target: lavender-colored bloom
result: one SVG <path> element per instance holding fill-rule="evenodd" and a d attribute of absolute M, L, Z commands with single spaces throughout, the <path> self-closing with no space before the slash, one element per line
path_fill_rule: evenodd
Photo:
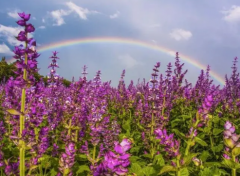
<path fill-rule="evenodd" d="M 169 156 L 174 157 L 178 156 L 180 153 L 179 154 L 180 142 L 178 140 L 174 140 L 174 138 L 173 140 L 174 134 L 172 134 L 168 135 L 166 129 L 162 130 L 161 129 L 157 129 L 155 130 L 156 138 L 159 139 L 160 139 L 160 144 L 166 147 L 164 149 L 168 154 Z"/>
<path fill-rule="evenodd" d="M 6 165 L 4 172 L 5 170 L 5 174 L 8 176 L 14 175 L 19 176 L 19 162 L 15 162 L 13 163 L 8 161 L 7 167 Z"/>
<path fill-rule="evenodd" d="M 239 148 L 240 146 L 240 142 L 238 142 L 238 141 L 240 137 L 240 135 L 237 135 L 235 132 L 235 128 L 233 124 L 229 121 L 226 121 L 225 125 L 224 126 L 225 131 L 224 132 L 224 142 L 227 147 L 225 149 L 226 152 L 223 155 L 224 158 L 229 159 L 230 159 L 230 155 L 229 157 L 228 153 L 232 153 L 230 152 L 235 148 Z"/>
<path fill-rule="evenodd" d="M 25 14 L 23 11 L 22 13 L 18 13 L 19 16 L 26 21 L 28 21 L 30 18 L 31 14 Z"/>
<path fill-rule="evenodd" d="M 63 174 L 64 170 L 69 170 L 69 174 L 71 173 L 71 169 L 74 164 L 75 158 L 75 152 L 76 152 L 75 148 L 75 144 L 71 142 L 67 144 L 65 148 L 65 153 L 62 153 L 61 157 L 59 161 L 59 169 Z"/>
<path fill-rule="evenodd" d="M 120 144 L 117 142 L 115 142 L 115 147 L 114 149 L 117 154 L 111 151 L 107 152 L 104 157 L 104 160 L 96 169 L 94 176 L 100 176 L 100 171 L 103 171 L 106 175 L 108 174 L 113 175 L 111 174 L 125 175 L 128 171 L 127 167 L 130 165 L 129 157 L 130 159 L 130 154 L 125 153 L 126 151 L 130 149 L 131 141 L 128 139 L 123 139 L 123 140 Z"/>
<path fill-rule="evenodd" d="M 33 25 L 31 24 L 27 24 L 25 30 L 26 32 L 30 33 L 35 31 L 35 29 Z"/>

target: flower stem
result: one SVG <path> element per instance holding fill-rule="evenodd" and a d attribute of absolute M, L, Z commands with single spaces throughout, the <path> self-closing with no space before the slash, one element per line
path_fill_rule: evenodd
<path fill-rule="evenodd" d="M 189 150 L 193 139 L 195 128 L 195 126 L 196 128 L 199 122 L 199 120 L 197 120 L 194 125 L 193 127 L 194 127 L 190 135 L 190 138 L 188 139 L 187 146 L 185 151 L 185 155 L 186 157 L 189 153 Z"/>
<path fill-rule="evenodd" d="M 24 116 L 25 108 L 25 99 L 26 91 L 24 87 L 22 90 L 21 103 L 21 107 L 20 124 L 20 142 L 19 140 L 20 148 L 20 176 L 25 176 L 25 143 L 22 139 L 22 132 L 24 129 L 24 120 L 25 114 Z M 27 74 L 26 69 L 24 69 L 23 74 L 23 78 L 26 82 L 27 80 Z M 28 57 L 27 53 L 25 53 L 25 63 L 27 66 Z M 27 42 L 25 42 L 25 48 L 27 48 Z M 26 36 L 27 38 L 27 35 Z"/>
<path fill-rule="evenodd" d="M 93 154 L 93 162 L 95 163 L 96 150 L 96 145 L 94 145 Z"/>
<path fill-rule="evenodd" d="M 43 176 L 43 172 L 42 163 L 42 161 L 39 166 L 40 176 Z"/>
<path fill-rule="evenodd" d="M 72 119 L 70 119 L 69 125 L 68 134 L 70 137 L 72 126 L 71 127 L 72 124 Z"/>
<path fill-rule="evenodd" d="M 232 176 L 236 176 L 236 169 L 232 169 Z M 234 155 L 232 155 L 232 161 L 235 162 L 237 162 L 234 160 L 236 160 Z"/>

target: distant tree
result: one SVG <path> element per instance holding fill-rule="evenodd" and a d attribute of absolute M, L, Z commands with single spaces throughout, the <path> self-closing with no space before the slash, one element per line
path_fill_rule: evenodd
<path fill-rule="evenodd" d="M 2 59 L 0 63 L 0 83 L 1 83 L 5 81 L 5 82 L 11 77 L 12 77 L 16 78 L 16 74 L 14 72 L 16 69 L 16 65 L 15 67 L 16 62 L 8 64 L 6 61 L 5 57 L 2 57 Z M 47 76 L 45 76 L 45 77 L 39 74 L 40 73 L 35 73 L 34 76 L 36 80 L 36 82 L 39 82 L 42 78 L 46 86 L 47 84 Z M 71 83 L 71 82 L 65 79 L 63 79 L 63 85 L 66 85 L 64 86 L 69 87 Z"/>
<path fill-rule="evenodd" d="M 8 64 L 6 61 L 5 57 L 2 57 L 2 59 L 0 63 L 0 82 L 7 81 L 10 77 L 14 76 L 12 77 L 16 77 L 15 73 L 13 72 L 16 70 L 15 63 Z"/>
<path fill-rule="evenodd" d="M 66 85 L 64 86 L 69 87 L 71 83 L 71 82 L 65 79 L 63 79 L 63 83 L 62 81 L 63 85 Z"/>

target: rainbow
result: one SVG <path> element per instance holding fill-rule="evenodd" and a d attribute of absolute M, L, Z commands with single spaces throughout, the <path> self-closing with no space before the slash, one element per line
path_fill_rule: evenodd
<path fill-rule="evenodd" d="M 66 47 L 75 45 L 86 44 L 106 43 L 115 44 L 121 44 L 132 45 L 157 51 L 167 54 L 171 56 L 175 57 L 176 52 L 172 50 L 159 45 L 153 44 L 146 42 L 143 41 L 126 38 L 110 37 L 97 37 L 93 38 L 85 38 L 66 40 L 48 44 L 43 46 L 40 46 L 37 50 L 38 52 L 42 52 L 55 49 L 58 48 Z M 200 69 L 206 70 L 207 66 L 202 64 L 198 61 L 195 59 L 189 57 L 180 53 L 180 59 Z M 210 74 L 213 78 L 221 84 L 223 85 L 225 84 L 225 80 L 219 75 L 215 72 L 211 71 Z M 12 58 L 7 61 L 9 62 L 13 62 L 15 58 Z"/>

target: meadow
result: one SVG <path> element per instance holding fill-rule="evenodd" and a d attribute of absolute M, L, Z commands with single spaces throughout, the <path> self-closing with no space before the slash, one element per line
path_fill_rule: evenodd
<path fill-rule="evenodd" d="M 101 71 L 97 71 L 96 76 L 91 80 L 87 80 L 87 66 L 83 66 L 83 71 L 79 80 L 72 81 L 69 86 L 63 85 L 63 79 L 57 73 L 58 66 L 57 62 L 59 58 L 55 50 L 50 58 L 52 62 L 49 66 L 49 74 L 44 83 L 43 77 L 37 80 L 35 76 L 38 72 L 36 41 L 32 38 L 28 38 L 28 34 L 35 31 L 34 27 L 29 21 L 31 14 L 18 13 L 20 18 L 16 23 L 24 28 L 15 39 L 24 43 L 14 48 L 15 68 L 14 76 L 0 83 L 0 175 L 39 176 L 152 176 L 160 175 L 193 176 L 235 176 L 240 175 L 240 165 L 239 161 L 240 149 L 240 113 L 240 81 L 237 69 L 237 58 L 233 59 L 232 74 L 225 77 L 225 85 L 221 89 L 219 85 L 214 85 L 210 75 L 210 66 L 202 70 L 194 86 L 185 79 L 187 72 L 180 60 L 180 54 L 176 52 L 175 63 L 169 63 L 164 75 L 159 73 L 161 65 L 159 61 L 153 66 L 152 79 L 134 85 L 133 80 L 127 87 L 124 82 L 125 70 L 121 73 L 118 88 L 111 87 L 110 82 L 101 82 Z"/>

